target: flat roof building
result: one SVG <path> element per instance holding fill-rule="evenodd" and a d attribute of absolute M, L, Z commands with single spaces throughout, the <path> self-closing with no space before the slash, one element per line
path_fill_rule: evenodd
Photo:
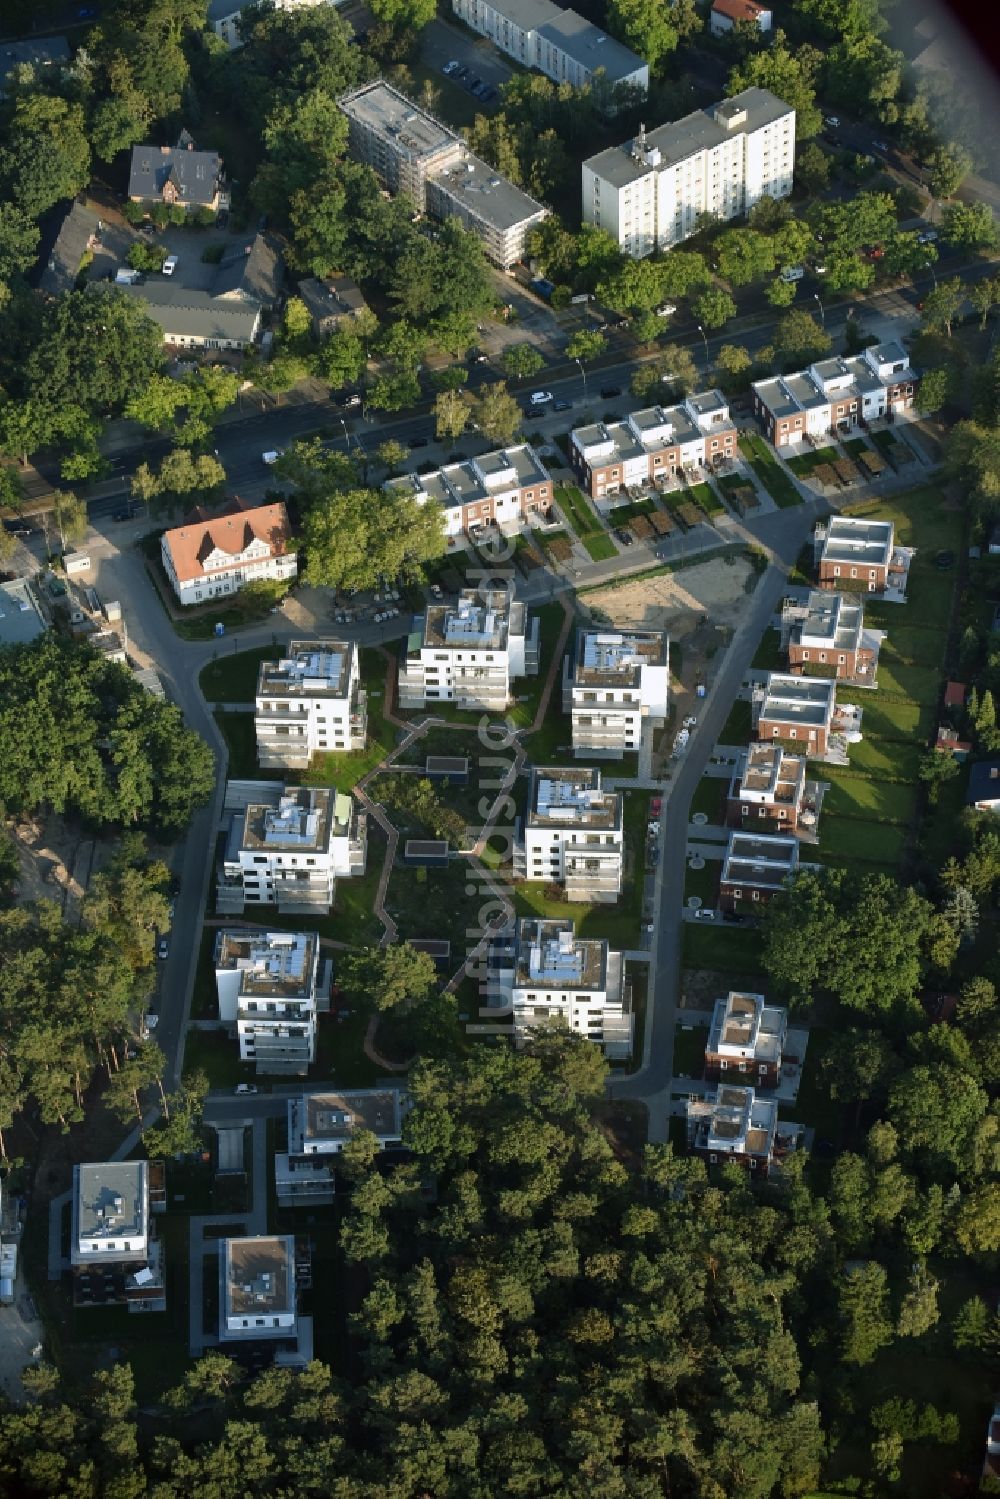
<path fill-rule="evenodd" d="M 611 950 L 606 940 L 579 938 L 572 921 L 519 918 L 514 925 L 492 941 L 488 959 L 487 989 L 491 1005 L 512 1015 L 515 1043 L 523 1046 L 537 1028 L 559 1023 L 601 1046 L 608 1058 L 625 1060 L 632 1052 L 634 1019 L 622 954 Z"/>
<path fill-rule="evenodd" d="M 84 1306 L 126 1304 L 130 1312 L 161 1311 L 166 1309 L 165 1275 L 161 1241 L 153 1235 L 150 1216 L 150 1161 L 143 1160 L 77 1164 L 73 1169 L 73 1181 L 70 1262 L 73 1276 L 74 1304 Z"/>
<path fill-rule="evenodd" d="M 827 522 L 816 525 L 814 536 L 814 550 L 820 586 L 824 588 L 852 587 L 856 591 L 881 592 L 887 587 L 895 550 L 894 525 L 889 521 L 833 515 Z"/>
<path fill-rule="evenodd" d="M 299 1316 L 297 1306 L 296 1247 L 293 1235 L 266 1235 L 221 1239 L 219 1247 L 219 1346 L 258 1344 L 272 1353 L 276 1364 L 300 1368 L 312 1359 L 312 1319 Z"/>
<path fill-rule="evenodd" d="M 514 874 L 530 881 L 563 884 L 569 901 L 614 902 L 621 892 L 624 842 L 622 794 L 603 789 L 600 770 L 589 768 L 534 767 L 522 840 L 515 845 Z"/>
<path fill-rule="evenodd" d="M 723 910 L 737 910 L 743 902 L 754 904 L 767 901 L 786 887 L 799 868 L 799 842 L 794 836 L 758 834 L 734 830 L 730 835 L 720 877 L 720 905 Z"/>
<path fill-rule="evenodd" d="M 752 707 L 754 726 L 759 740 L 776 739 L 789 742 L 791 747 L 814 757 L 825 756 L 833 726 L 836 707 L 836 689 L 834 680 L 808 678 L 782 673 L 773 672 L 768 674 L 764 684 L 754 688 Z"/>
<path fill-rule="evenodd" d="M 285 914 L 327 914 L 334 902 L 337 878 L 360 876 L 365 869 L 368 820 L 351 797 L 331 787 L 283 786 L 276 782 L 227 781 L 223 824 L 228 831 L 217 886 L 217 910 L 223 914 L 242 914 L 246 905 L 274 905 Z"/>
<path fill-rule="evenodd" d="M 306 769 L 316 753 L 360 751 L 365 746 L 367 735 L 367 694 L 361 686 L 358 649 L 354 642 L 330 638 L 312 641 L 290 641 L 286 655 L 276 661 L 263 661 L 259 667 L 254 720 L 259 764 L 263 767 Z"/>
<path fill-rule="evenodd" d="M 727 823 L 745 830 L 797 832 L 800 824 L 811 831 L 815 826 L 816 814 L 807 808 L 807 760 L 805 756 L 789 753 L 780 743 L 760 742 L 750 745 L 740 759 L 728 793 Z"/>
<path fill-rule="evenodd" d="M 751 87 L 708 108 L 646 132 L 643 126 L 632 140 L 586 159 L 582 167 L 582 220 L 609 232 L 625 253 L 638 258 L 679 243 L 696 231 L 705 214 L 727 221 L 746 213 L 764 196 L 786 197 L 792 189 L 795 140 L 795 111 L 767 90 Z"/>
<path fill-rule="evenodd" d="M 329 961 L 322 962 L 316 933 L 266 932 L 221 929 L 216 937 L 214 957 L 220 1020 L 235 1028 L 239 1042 L 241 1061 L 254 1062 L 258 1075 L 303 1075 L 315 1059 L 316 1026 L 320 995 L 329 992 L 331 973 Z"/>
<path fill-rule="evenodd" d="M 319 1091 L 289 1098 L 287 1106 L 288 1150 L 275 1156 L 275 1180 L 280 1206 L 299 1206 L 334 1201 L 336 1160 L 345 1146 L 360 1130 L 374 1134 L 383 1150 L 401 1145 L 403 1123 L 411 1105 L 409 1094 L 397 1087 L 376 1088 Z"/>
<path fill-rule="evenodd" d="M 553 498 L 553 482 L 534 448 L 529 444 L 520 444 L 446 465 L 429 473 L 405 475 L 388 481 L 384 487 L 388 492 L 408 495 L 424 505 L 429 501 L 441 506 L 446 536 L 453 537 L 494 526 L 505 532 L 516 531 L 533 516 L 547 517 Z"/>
<path fill-rule="evenodd" d="M 348 119 L 350 154 L 373 168 L 393 194 L 406 193 L 418 209 L 440 219 L 456 217 L 480 238 L 488 258 L 505 270 L 524 257 L 526 235 L 549 211 L 469 151 L 464 140 L 405 95 L 381 79 L 344 94 L 338 103 Z"/>
<path fill-rule="evenodd" d="M 778 1106 L 775 1100 L 758 1098 L 753 1088 L 719 1084 L 713 1096 L 689 1101 L 687 1108 L 688 1147 L 711 1165 L 723 1165 L 731 1161 L 743 1164 L 750 1170 L 766 1177 L 772 1168 L 775 1158 L 778 1133 Z M 797 1127 L 792 1127 L 797 1138 Z"/>
<path fill-rule="evenodd" d="M 727 996 L 716 1000 L 705 1053 L 705 1076 L 712 1079 L 723 1080 L 727 1074 L 736 1075 L 731 1079 L 752 1084 L 756 1088 L 776 1088 L 780 1080 L 783 1051 L 787 1030 L 787 1010 L 767 1006 L 763 995 L 731 990 Z"/>
<path fill-rule="evenodd" d="M 512 679 L 538 673 L 539 620 L 505 588 L 481 591 L 464 589 L 454 603 L 429 603 L 423 615 L 414 618 L 414 627 L 405 644 L 398 675 L 399 708 L 406 710 L 425 707 L 444 700 L 464 709 L 501 712 L 509 704 Z"/>
<path fill-rule="evenodd" d="M 866 630 L 864 626 L 864 606 L 860 595 L 847 596 L 828 590 L 811 590 L 803 603 L 788 599 L 782 609 L 782 633 L 785 640 L 790 672 L 808 676 L 823 676 L 861 686 L 872 687 L 876 685 L 878 657 L 883 636 L 879 631 Z"/>
<path fill-rule="evenodd" d="M 563 662 L 563 711 L 571 715 L 573 751 L 577 757 L 621 758 L 627 753 L 639 750 L 644 727 L 657 727 L 666 722 L 669 678 L 669 644 L 667 635 L 661 632 L 617 631 L 578 629 L 574 645 Z"/>
<path fill-rule="evenodd" d="M 45 631 L 47 626 L 30 587 L 26 580 L 20 577 L 0 582 L 0 646 L 6 646 L 30 643 Z"/>

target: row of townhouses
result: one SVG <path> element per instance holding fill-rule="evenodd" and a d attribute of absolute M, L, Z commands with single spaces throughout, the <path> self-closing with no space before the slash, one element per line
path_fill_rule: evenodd
<path fill-rule="evenodd" d="M 728 402 L 719 390 L 714 389 L 694 394 L 672 407 L 651 406 L 631 413 L 616 422 L 599 422 L 573 430 L 570 436 L 570 462 L 581 483 L 601 511 L 609 508 L 600 502 L 634 487 L 667 485 L 678 476 L 700 467 L 713 467 L 736 458 L 738 433 L 730 417 Z"/>
<path fill-rule="evenodd" d="M 913 406 L 919 378 L 910 365 L 909 356 L 901 344 L 893 341 L 867 348 L 856 357 L 834 357 L 814 363 L 805 370 L 756 382 L 753 386 L 753 409 L 768 440 L 778 448 L 831 433 L 845 432 L 861 424 L 887 416 L 892 417 Z"/>

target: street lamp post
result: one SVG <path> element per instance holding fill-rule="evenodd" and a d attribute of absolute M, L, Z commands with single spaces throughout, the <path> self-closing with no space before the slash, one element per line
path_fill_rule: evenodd
<path fill-rule="evenodd" d="M 705 349 L 706 363 L 708 363 L 710 358 L 706 333 L 702 325 L 699 323 L 695 325 L 702 337 Z"/>
<path fill-rule="evenodd" d="M 344 432 L 345 440 L 345 452 L 349 454 L 350 442 L 350 437 L 345 419 L 341 418 L 339 420 Z"/>
<path fill-rule="evenodd" d="M 586 374 L 584 364 L 580 358 L 575 358 L 574 360 L 578 365 L 580 369 L 583 382 L 583 396 L 585 403 L 587 399 L 587 391 Z"/>
<path fill-rule="evenodd" d="M 814 293 L 813 298 L 819 309 L 823 328 L 825 329 L 825 310 L 821 299 L 818 293 Z"/>
<path fill-rule="evenodd" d="M 934 289 L 937 290 L 938 286 L 936 275 L 932 262 L 929 261 L 924 263 L 924 268 L 930 271 L 933 283 Z"/>

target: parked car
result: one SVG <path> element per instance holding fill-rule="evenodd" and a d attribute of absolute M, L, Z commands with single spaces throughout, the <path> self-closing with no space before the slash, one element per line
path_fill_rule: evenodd
<path fill-rule="evenodd" d="M 362 398 L 357 392 L 348 394 L 342 398 L 341 404 L 344 408 L 353 409 L 362 406 Z"/>
<path fill-rule="evenodd" d="M 5 519 L 3 523 L 4 528 L 9 534 L 16 535 L 25 535 L 30 534 L 31 528 L 27 522 L 19 518 Z"/>
<path fill-rule="evenodd" d="M 878 140 L 874 140 L 872 143 L 872 149 L 876 151 L 884 154 L 889 152 L 890 146 L 885 142 Z"/>
<path fill-rule="evenodd" d="M 158 941 L 157 946 L 157 956 L 159 960 L 167 960 L 169 953 L 169 945 L 168 940 L 165 936 L 161 936 Z"/>
<path fill-rule="evenodd" d="M 537 407 L 553 402 L 553 397 L 551 392 L 542 390 L 533 392 L 530 397 L 530 406 Z"/>
<path fill-rule="evenodd" d="M 658 817 L 662 810 L 662 798 L 656 797 L 651 799 L 649 811 L 654 815 Z"/>
<path fill-rule="evenodd" d="M 939 235 L 937 230 L 933 229 L 929 229 L 922 232 L 918 235 L 918 243 L 922 245 L 929 244 L 937 242 Z"/>
<path fill-rule="evenodd" d="M 780 273 L 780 278 L 783 282 L 792 283 L 802 280 L 804 276 L 804 269 L 801 265 L 785 266 Z"/>
<path fill-rule="evenodd" d="M 241 1083 L 236 1086 L 234 1091 L 236 1096 L 252 1096 L 258 1093 L 257 1085 L 245 1083 Z"/>
<path fill-rule="evenodd" d="M 677 306 L 671 302 L 665 302 L 656 308 L 656 315 L 660 317 L 665 317 L 673 315 L 677 312 Z"/>
<path fill-rule="evenodd" d="M 630 531 L 623 527 L 616 529 L 615 534 L 622 545 L 627 547 L 633 544 L 634 539 Z"/>
<path fill-rule="evenodd" d="M 573 403 L 569 400 L 560 398 L 553 401 L 553 411 L 565 411 L 571 409 Z"/>
<path fill-rule="evenodd" d="M 274 449 L 262 453 L 262 461 L 267 466 L 273 466 L 283 455 L 284 449 Z"/>
<path fill-rule="evenodd" d="M 459 65 L 458 60 L 451 60 L 443 66 L 442 71 L 445 76 L 450 76 L 457 72 Z"/>
<path fill-rule="evenodd" d="M 416 435 L 411 437 L 407 440 L 407 444 L 410 449 L 414 449 L 428 446 L 429 440 L 427 436 Z"/>
<path fill-rule="evenodd" d="M 621 388 L 616 386 L 605 386 L 600 389 L 600 395 L 603 400 L 611 400 L 619 397 L 622 393 Z"/>
<path fill-rule="evenodd" d="M 117 522 L 126 522 L 134 518 L 137 513 L 137 508 L 131 506 L 118 509 L 112 512 L 112 521 Z"/>
<path fill-rule="evenodd" d="M 830 128 L 838 128 L 841 122 L 839 117 L 835 115 L 831 115 L 827 116 L 824 116 L 824 124 Z"/>
<path fill-rule="evenodd" d="M 179 262 L 179 257 L 176 255 L 168 255 L 163 263 L 162 272 L 164 275 L 169 277 L 173 275 Z"/>

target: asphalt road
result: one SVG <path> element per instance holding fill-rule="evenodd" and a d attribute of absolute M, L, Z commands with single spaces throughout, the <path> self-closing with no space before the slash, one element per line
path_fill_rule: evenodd
<path fill-rule="evenodd" d="M 669 1089 L 673 1071 L 674 1037 L 681 972 L 686 843 L 691 801 L 765 628 L 783 596 L 790 571 L 818 515 L 829 507 L 815 502 L 768 515 L 755 528 L 756 538 L 771 550 L 772 562 L 761 578 L 710 691 L 703 704 L 683 758 L 679 760 L 664 800 L 665 835 L 661 841 L 663 854 L 658 871 L 656 941 L 652 967 L 654 985 L 647 1055 L 643 1067 L 629 1078 L 614 1083 L 612 1093 L 616 1099 L 643 1099 L 649 1109 L 649 1140 L 665 1141 L 668 1133 Z"/>

